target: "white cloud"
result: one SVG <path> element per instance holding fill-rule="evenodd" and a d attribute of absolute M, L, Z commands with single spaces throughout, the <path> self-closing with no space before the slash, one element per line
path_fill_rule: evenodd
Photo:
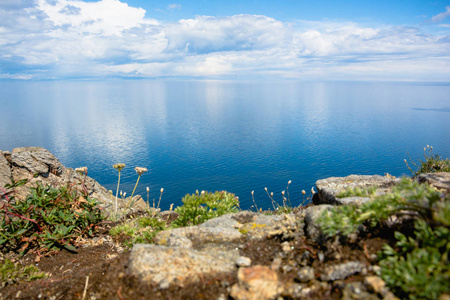
<path fill-rule="evenodd" d="M 437 23 L 442 21 L 448 17 L 450 16 L 450 6 L 447 6 L 446 9 L 446 11 L 438 14 L 438 15 L 432 17 L 431 20 L 432 22 Z"/>
<path fill-rule="evenodd" d="M 364 78 L 385 80 L 389 79 L 410 80 L 449 80 L 450 76 L 450 36 L 425 33 L 420 28 L 401 26 L 362 26 L 353 22 L 300 21 L 293 23 L 285 23 L 265 16 L 251 15 L 237 15 L 225 17 L 200 16 L 171 23 L 162 23 L 149 17 L 144 9 L 132 7 L 118 0 L 100 0 L 96 2 L 86 2 L 78 0 L 37 0 L 34 6 L 27 1 L 22 0 L 22 4 L 6 9 L 0 8 L 0 78 L 49 78 L 121 76 L 130 77 L 170 77 L 259 78 L 275 77 L 327 79 L 337 78 L 356 79 Z M 9 7 L 15 3 L 8 0 Z"/>
<path fill-rule="evenodd" d="M 167 9 L 171 11 L 176 10 L 180 10 L 181 8 L 181 4 L 169 4 L 167 7 Z"/>
<path fill-rule="evenodd" d="M 139 27 L 145 24 L 157 24 L 156 20 L 144 19 L 145 15 L 145 10 L 141 8 L 136 8 L 130 7 L 125 3 L 123 3 L 118 0 L 102 0 L 98 2 L 89 2 L 69 0 L 59 0 L 50 3 L 46 0 L 38 0 L 38 8 L 48 16 L 48 20 L 52 22 L 55 26 L 68 26 L 72 30 L 76 30 L 81 33 L 111 35 L 120 35 L 124 31 L 135 27 Z"/>

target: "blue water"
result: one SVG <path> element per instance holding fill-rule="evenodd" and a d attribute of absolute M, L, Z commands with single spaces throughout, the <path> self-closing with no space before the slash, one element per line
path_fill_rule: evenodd
<path fill-rule="evenodd" d="M 162 208 L 167 209 L 171 203 L 179 206 L 183 196 L 196 190 L 227 190 L 239 196 L 242 208 L 248 208 L 253 204 L 250 191 L 255 190 L 255 199 L 259 207 L 270 208 L 271 203 L 264 189 L 274 192 L 275 199 L 281 204 L 281 191 L 285 189 L 288 181 L 292 180 L 289 190 L 292 205 L 299 205 L 302 201 L 301 189 L 310 190 L 316 180 L 332 176 L 345 176 L 351 174 L 380 174 L 389 173 L 396 176 L 409 173 L 403 161 L 409 155 L 414 161 L 422 157 L 424 147 L 428 144 L 444 157 L 450 157 L 450 85 L 440 84 L 270 81 L 177 81 L 173 80 L 137 81 L 116 80 L 112 81 L 38 82 L 0 82 L 0 149 L 10 151 L 15 147 L 40 146 L 50 150 L 66 167 L 88 166 L 89 175 L 114 192 L 118 174 L 111 166 L 116 163 L 126 163 L 122 179 L 121 189 L 130 195 L 137 177 L 134 166 L 146 167 L 149 171 L 141 177 L 137 192 L 147 199 L 145 188 L 150 186 L 150 200 L 159 198 L 159 190 L 163 187 Z"/>

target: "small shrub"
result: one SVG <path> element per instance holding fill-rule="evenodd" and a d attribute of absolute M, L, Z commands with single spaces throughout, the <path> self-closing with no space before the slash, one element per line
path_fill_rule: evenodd
<path fill-rule="evenodd" d="M 399 184 L 393 187 L 392 193 L 374 197 L 373 201 L 366 202 L 360 207 L 344 205 L 323 213 L 318 220 L 324 234 L 330 237 L 334 235 L 347 236 L 358 231 L 359 226 L 363 225 L 373 227 L 383 224 L 390 216 L 396 215 L 400 216 L 406 214 L 415 218 L 415 235 L 407 236 L 399 232 L 395 232 L 396 242 L 394 248 L 386 244 L 379 254 L 380 271 L 378 273 L 395 294 L 401 298 L 420 299 L 437 299 L 441 295 L 450 292 L 450 267 L 449 263 L 450 241 L 450 194 L 445 195 L 427 184 L 423 184 L 403 178 Z"/>
<path fill-rule="evenodd" d="M 156 217 L 149 217 L 145 216 L 120 225 L 118 225 L 110 230 L 109 232 L 114 239 L 120 240 L 125 247 L 131 248 L 134 244 L 139 243 L 152 243 L 154 238 L 158 232 L 166 229 L 166 223 Z"/>
<path fill-rule="evenodd" d="M 177 219 L 171 224 L 175 227 L 181 227 L 200 224 L 208 220 L 225 214 L 237 212 L 238 211 L 239 201 L 237 197 L 233 194 L 225 191 L 218 192 L 216 191 L 215 193 L 209 192 L 196 193 L 192 195 L 188 194 L 182 199 L 183 205 L 174 209 L 179 215 Z"/>
<path fill-rule="evenodd" d="M 93 226 L 101 220 L 101 211 L 96 207 L 97 202 L 86 195 L 82 195 L 71 186 L 66 186 L 55 188 L 38 183 L 36 187 L 32 187 L 29 195 L 22 201 L 15 201 L 13 196 L 3 195 L 3 200 L 0 204 L 0 245 L 10 250 L 20 249 L 22 254 L 34 247 L 49 251 L 58 250 L 64 248 L 71 251 L 75 251 L 74 242 L 78 236 L 93 236 Z M 10 188 L 24 184 L 25 180 L 6 187 Z"/>
<path fill-rule="evenodd" d="M 425 160 L 419 160 L 419 165 L 410 160 L 417 170 L 413 170 L 407 163 L 406 158 L 404 161 L 410 171 L 414 176 L 423 173 L 446 172 L 450 172 L 450 161 L 448 158 L 444 159 L 439 155 L 433 153 L 433 147 L 428 145 L 424 150 L 424 156 Z"/>
<path fill-rule="evenodd" d="M 43 278 L 48 277 L 48 274 L 40 271 L 38 268 L 32 265 L 25 266 L 21 266 L 17 263 L 13 263 L 10 259 L 5 259 L 0 265 L 0 279 L 1 285 L 0 287 L 4 287 L 8 284 L 13 284 L 22 281 L 31 281 Z"/>
<path fill-rule="evenodd" d="M 421 219 L 415 222 L 415 237 L 408 237 L 401 233 L 397 232 L 395 234 L 397 241 L 394 248 L 384 244 L 383 250 L 379 254 L 381 270 L 378 273 L 395 294 L 402 299 L 406 298 L 415 299 L 438 299 L 440 295 L 450 292 L 450 267 L 449 262 L 450 240 L 450 231 L 448 227 L 441 226 L 433 228 Z"/>

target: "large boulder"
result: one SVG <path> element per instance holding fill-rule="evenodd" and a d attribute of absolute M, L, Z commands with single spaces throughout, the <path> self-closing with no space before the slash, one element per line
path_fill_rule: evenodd
<path fill-rule="evenodd" d="M 435 173 L 423 173 L 416 176 L 415 178 L 418 182 L 423 183 L 425 182 L 429 184 L 438 189 L 443 190 L 450 192 L 450 172 L 439 172 Z"/>
<path fill-rule="evenodd" d="M 190 283 L 196 282 L 207 276 L 219 276 L 229 273 L 233 273 L 237 270 L 236 262 L 239 257 L 238 251 L 218 251 L 217 249 L 200 251 L 192 249 L 188 249 L 177 247 L 169 247 L 146 244 L 136 244 L 131 251 L 129 269 L 131 273 L 139 278 L 144 284 L 157 285 L 163 289 L 173 285 L 182 287 Z"/>
<path fill-rule="evenodd" d="M 23 200 L 28 195 L 30 187 L 36 186 L 39 182 L 45 185 L 50 185 L 56 188 L 69 185 L 80 191 L 85 189 L 90 197 L 97 199 L 105 215 L 113 215 L 115 210 L 115 198 L 102 186 L 95 180 L 88 176 L 81 175 L 71 168 L 66 168 L 54 155 L 44 148 L 37 147 L 14 148 L 8 160 L 2 151 L 0 154 L 0 187 L 3 187 L 6 183 L 27 179 L 27 184 L 14 188 L 15 199 L 19 201 Z M 132 210 L 139 210 L 146 209 L 149 207 L 140 196 L 135 196 L 133 200 L 134 204 Z M 123 212 L 129 199 L 118 199 L 118 213 Z"/>
<path fill-rule="evenodd" d="M 385 194 L 391 191 L 392 186 L 400 181 L 400 179 L 388 176 L 372 175 L 350 175 L 346 177 L 332 177 L 316 181 L 316 186 L 318 193 L 318 197 L 315 197 L 314 204 L 330 204 L 334 205 L 355 204 L 360 204 L 371 199 L 367 196 L 347 197 L 338 197 L 341 192 L 349 188 L 356 189 L 354 188 L 365 189 L 371 187 L 376 187 L 376 191 L 375 195 Z"/>

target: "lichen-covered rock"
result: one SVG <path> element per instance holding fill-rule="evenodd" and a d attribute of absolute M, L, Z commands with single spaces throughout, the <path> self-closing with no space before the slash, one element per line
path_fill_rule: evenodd
<path fill-rule="evenodd" d="M 419 182 L 422 183 L 426 182 L 427 183 L 438 189 L 443 190 L 450 192 L 450 172 L 439 172 L 435 173 L 424 173 L 417 175 L 415 179 Z"/>
<path fill-rule="evenodd" d="M 182 287 L 189 283 L 194 283 L 204 276 L 217 276 L 230 273 L 235 272 L 237 267 L 235 263 L 240 255 L 237 251 L 202 251 L 173 247 L 169 247 L 147 244 L 136 244 L 131 251 L 129 261 L 129 269 L 131 274 L 140 278 L 143 283 L 152 284 L 157 284 L 163 289 L 173 285 Z"/>
<path fill-rule="evenodd" d="M 243 236 L 237 229 L 216 227 L 210 227 L 190 226 L 192 227 L 187 227 L 167 230 L 159 232 L 156 236 L 154 240 L 156 244 L 173 247 L 180 247 L 188 249 L 193 247 L 193 244 L 201 245 L 209 243 L 231 243 L 240 240 Z"/>
<path fill-rule="evenodd" d="M 329 267 L 327 267 L 320 277 L 322 281 L 332 281 L 344 279 L 352 275 L 360 273 L 366 273 L 367 270 L 364 264 L 358 261 L 352 261 L 340 264 Z"/>
<path fill-rule="evenodd" d="M 283 288 L 278 279 L 278 274 L 266 266 L 255 266 L 244 268 L 240 268 L 238 272 L 238 283 L 232 286 L 230 295 L 237 300 L 264 300 L 275 299 L 283 292 Z"/>
<path fill-rule="evenodd" d="M 7 184 L 11 184 L 11 171 L 9 163 L 6 158 L 2 151 L 0 151 L 0 188 L 2 188 Z"/>
<path fill-rule="evenodd" d="M 375 175 L 350 175 L 346 177 L 332 177 L 316 181 L 316 186 L 318 193 L 318 197 L 315 199 L 314 204 L 330 204 L 334 205 L 355 204 L 360 204 L 363 202 L 370 200 L 370 197 L 346 197 L 340 198 L 336 196 L 341 192 L 349 188 L 358 188 L 362 189 L 372 187 L 376 187 L 376 195 L 381 195 L 390 192 L 393 185 L 399 182 L 399 179 L 385 176 Z"/>

